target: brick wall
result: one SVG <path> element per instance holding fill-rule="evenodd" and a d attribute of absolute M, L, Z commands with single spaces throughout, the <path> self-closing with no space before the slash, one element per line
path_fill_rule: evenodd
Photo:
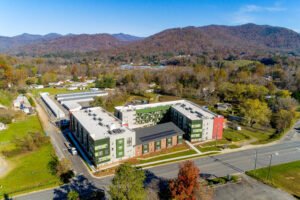
<path fill-rule="evenodd" d="M 142 154 L 142 145 L 139 145 L 135 147 L 135 151 L 136 155 L 134 156 L 141 156 Z"/>

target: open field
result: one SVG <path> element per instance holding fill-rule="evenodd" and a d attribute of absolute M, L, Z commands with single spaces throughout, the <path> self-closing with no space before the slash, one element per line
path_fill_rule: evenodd
<path fill-rule="evenodd" d="M 49 144 L 34 152 L 24 155 L 14 157 L 9 159 L 10 162 L 13 163 L 14 167 L 8 174 L 0 179 L 0 184 L 2 187 L 0 190 L 0 194 L 9 194 L 13 193 L 14 194 L 21 193 L 24 191 L 28 192 L 34 190 L 45 187 L 45 186 L 49 187 L 54 186 L 60 184 L 59 176 L 53 175 L 48 167 L 48 163 L 52 160 L 51 153 L 53 150 L 51 144 Z"/>
<path fill-rule="evenodd" d="M 14 148 L 14 146 L 15 145 L 11 144 L 11 140 L 15 137 L 13 136 L 21 137 L 25 135 L 29 132 L 42 132 L 42 128 L 40 124 L 40 122 L 37 116 L 35 115 L 31 116 L 28 116 L 26 120 L 14 123 L 8 125 L 8 129 L 4 130 L 1 132 L 0 133 L 0 151 L 3 150 L 8 150 Z"/>
<path fill-rule="evenodd" d="M 76 90 L 70 91 L 66 89 L 49 88 L 48 88 L 45 88 L 41 89 L 34 89 L 30 91 L 33 95 L 37 97 L 40 92 L 47 92 L 51 95 L 54 95 L 64 93 L 68 93 L 81 92 L 88 91 L 86 90 Z"/>
<path fill-rule="evenodd" d="M 267 180 L 268 172 L 268 168 L 264 168 L 250 171 L 247 172 L 247 174 L 265 183 L 272 185 L 272 186 L 281 188 L 292 194 L 298 198 L 300 198 L 300 161 L 295 161 L 297 162 L 293 162 L 279 165 L 272 166 L 271 169 L 270 182 L 269 184 Z"/>
<path fill-rule="evenodd" d="M 7 91 L 1 90 L 0 91 L 0 104 L 4 106 L 8 106 L 7 107 L 11 106 L 12 102 L 13 102 L 14 98 L 16 95 L 14 95 L 14 94 Z"/>
<path fill-rule="evenodd" d="M 53 148 L 51 144 L 49 144 L 41 148 L 29 153 L 17 155 L 6 159 L 9 164 L 9 169 L 6 175 L 2 176 L 0 180 L 0 184 L 2 187 L 0 190 L 0 197 L 4 194 L 15 195 L 21 193 L 32 191 L 53 186 L 57 185 L 61 183 L 59 177 L 53 175 L 51 171 L 48 167 L 49 162 L 53 159 L 51 155 Z M 12 142 L 15 135 L 19 137 L 25 136 L 29 132 L 41 132 L 43 131 L 39 121 L 38 117 L 34 115 L 35 116 L 28 116 L 26 120 L 10 124 L 8 128 L 0 133 L 1 137 L 0 138 L 1 145 L 0 146 L 0 151 L 5 150 L 12 150 L 16 147 Z"/>

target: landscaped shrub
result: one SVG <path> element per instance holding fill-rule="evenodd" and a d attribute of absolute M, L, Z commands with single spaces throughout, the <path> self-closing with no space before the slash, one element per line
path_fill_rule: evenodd
<path fill-rule="evenodd" d="M 239 178 L 236 176 L 231 176 L 230 179 L 232 182 L 238 182 Z"/>

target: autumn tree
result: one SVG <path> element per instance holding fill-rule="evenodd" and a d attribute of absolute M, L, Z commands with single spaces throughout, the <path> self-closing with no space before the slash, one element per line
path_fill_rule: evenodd
<path fill-rule="evenodd" d="M 179 200 L 193 200 L 198 199 L 197 197 L 199 193 L 200 186 L 198 181 L 199 177 L 199 170 L 195 165 L 193 161 L 187 161 L 183 163 L 185 164 L 180 165 L 179 168 L 178 178 L 175 180 L 171 182 L 169 187 L 172 197 L 173 198 Z"/>
<path fill-rule="evenodd" d="M 109 193 L 112 199 L 115 200 L 143 200 L 145 196 L 146 193 L 143 182 L 145 178 L 145 173 L 141 168 L 135 167 L 128 163 L 125 163 L 120 165 L 120 166 L 116 171 L 115 175 L 112 181 L 112 185 L 109 188 Z"/>
<path fill-rule="evenodd" d="M 7 65 L 3 63 L 0 63 L 0 88 L 7 88 L 8 86 L 8 84 L 10 84 L 12 80 L 12 71 L 11 67 L 10 67 Z"/>
<path fill-rule="evenodd" d="M 249 122 L 251 124 L 251 128 L 255 123 L 265 123 L 269 121 L 269 119 L 271 112 L 265 102 L 262 102 L 257 99 L 247 99 L 241 106 L 241 112 Z"/>

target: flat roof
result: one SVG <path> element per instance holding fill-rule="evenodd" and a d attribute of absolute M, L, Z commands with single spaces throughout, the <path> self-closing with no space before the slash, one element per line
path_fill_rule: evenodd
<path fill-rule="evenodd" d="M 77 111 L 72 112 L 72 114 L 79 122 L 93 139 L 96 140 L 106 138 L 113 134 L 117 134 L 133 132 L 133 130 L 129 129 L 129 128 L 122 125 L 122 122 L 113 115 L 102 108 L 100 107 L 92 107 L 94 108 L 89 108 Z"/>
<path fill-rule="evenodd" d="M 46 104 L 54 114 L 57 118 L 61 118 L 65 117 L 65 114 L 60 108 L 48 95 L 48 93 L 40 93 L 41 97 Z"/>
<path fill-rule="evenodd" d="M 123 111 L 132 110 L 136 110 L 148 108 L 156 107 L 160 106 L 173 105 L 177 103 L 181 103 L 185 101 L 186 100 L 176 100 L 178 101 L 173 101 L 163 102 L 147 104 L 138 105 L 132 106 L 134 105 L 122 106 L 118 106 L 114 108 L 117 110 Z"/>
<path fill-rule="evenodd" d="M 136 133 L 136 145 L 147 143 L 169 137 L 177 135 L 183 135 L 184 133 L 181 129 L 176 126 L 173 122 L 166 122 L 168 123 L 159 124 L 154 126 L 143 128 L 135 129 Z"/>
<path fill-rule="evenodd" d="M 63 105 L 64 106 L 70 111 L 77 110 L 79 110 L 83 107 L 81 105 L 76 102 L 70 101 L 66 102 L 64 102 Z"/>
<path fill-rule="evenodd" d="M 200 106 L 189 101 L 183 101 L 183 102 L 173 105 L 172 108 L 175 109 L 191 120 L 197 120 L 205 118 L 213 118 L 217 116 L 217 115 L 205 109 Z"/>

